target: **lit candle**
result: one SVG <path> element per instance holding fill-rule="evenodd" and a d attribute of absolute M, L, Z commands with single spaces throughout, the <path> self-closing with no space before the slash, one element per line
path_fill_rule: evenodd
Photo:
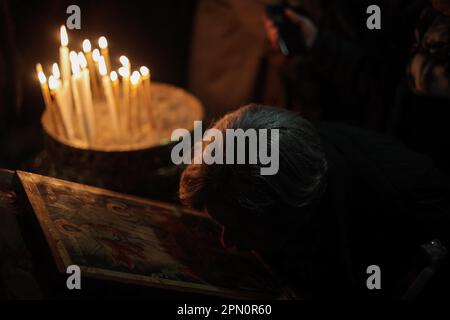
<path fill-rule="evenodd" d="M 102 77 L 102 81 L 105 95 L 107 102 L 111 119 L 111 123 L 114 131 L 117 136 L 119 133 L 119 123 L 117 115 L 115 102 L 113 90 L 111 85 L 110 78 L 108 75 L 106 63 L 104 57 L 100 57 L 99 64 L 99 72 Z"/>
<path fill-rule="evenodd" d="M 129 59 L 125 56 L 123 55 L 119 57 L 119 61 L 123 67 L 127 68 L 130 73 L 131 73 L 131 65 Z"/>
<path fill-rule="evenodd" d="M 134 71 L 131 76 L 130 78 L 131 86 L 131 90 L 130 113 L 130 126 L 131 132 L 138 132 L 140 131 L 140 120 L 139 105 L 137 93 L 140 80 L 140 75 L 138 71 Z M 136 131 L 135 130 L 136 127 Z"/>
<path fill-rule="evenodd" d="M 41 64 L 37 64 L 36 67 L 36 69 L 41 88 L 41 90 L 46 108 L 49 109 L 50 107 L 51 101 L 50 94 L 48 90 L 47 81 L 47 79 L 43 71 L 42 66 Z"/>
<path fill-rule="evenodd" d="M 78 56 L 78 60 L 79 64 L 82 69 L 81 74 L 82 72 L 82 92 L 81 90 L 82 97 L 84 114 L 88 124 L 89 132 L 92 141 L 95 137 L 96 133 L 95 116 L 90 85 L 90 80 L 89 71 L 87 68 L 87 61 L 83 53 L 79 51 Z"/>
<path fill-rule="evenodd" d="M 50 101 L 50 105 L 48 109 L 48 114 L 54 127 L 55 133 L 58 136 L 60 136 L 61 128 L 60 128 L 58 118 L 56 113 L 57 109 L 55 107 L 55 103 L 52 101 Z M 50 91 L 49 95 L 53 96 L 52 89 L 56 81 L 56 80 L 53 75 L 50 75 L 48 79 L 48 87 Z"/>
<path fill-rule="evenodd" d="M 109 55 L 108 44 L 107 39 L 103 36 L 99 38 L 98 43 L 101 51 L 101 55 L 104 57 L 106 65 L 107 71 L 108 72 L 110 72 L 111 68 L 110 59 Z"/>
<path fill-rule="evenodd" d="M 62 123 L 63 131 L 68 139 L 71 140 L 75 137 L 75 135 L 73 127 L 71 110 L 69 109 L 65 98 L 64 91 L 61 84 L 59 73 L 59 69 L 56 63 L 53 66 L 53 76 L 49 77 L 49 87 L 53 96 L 55 97 L 55 109 L 57 109 L 61 119 Z"/>
<path fill-rule="evenodd" d="M 98 80 L 96 74 L 96 68 L 95 63 L 92 56 L 91 46 L 91 42 L 87 39 L 85 39 L 82 44 L 85 55 L 87 60 L 90 77 L 91 85 L 92 83 L 92 93 L 94 98 L 97 98 L 99 95 Z"/>
<path fill-rule="evenodd" d="M 94 49 L 92 53 L 92 58 L 95 64 L 96 70 L 98 70 L 98 64 L 101 54 L 100 56 L 100 51 L 98 49 Z"/>
<path fill-rule="evenodd" d="M 119 83 L 118 75 L 116 71 L 112 71 L 110 75 L 110 79 L 112 84 L 115 102 L 116 108 L 117 113 L 118 112 L 120 118 L 120 113 L 119 106 L 120 102 Z"/>
<path fill-rule="evenodd" d="M 82 87 L 82 76 L 78 59 L 78 54 L 71 50 L 70 54 L 70 58 L 72 66 L 72 71 L 73 75 L 71 80 L 73 96 L 74 100 L 77 126 L 80 136 L 82 140 L 89 144 L 90 142 L 89 138 L 87 134 L 85 126 L 87 125 L 84 120 L 84 117 L 82 107 L 82 97 L 81 93 Z"/>
<path fill-rule="evenodd" d="M 68 37 L 67 32 L 65 26 L 61 26 L 60 31 L 60 38 L 61 42 L 60 51 L 60 62 L 62 77 L 64 84 L 68 84 L 70 83 L 71 71 L 71 67 L 69 58 Z"/>
<path fill-rule="evenodd" d="M 38 76 L 45 105 L 46 110 L 49 117 L 51 121 L 51 123 L 57 135 L 58 128 L 57 121 L 55 117 L 55 115 L 54 111 L 52 107 L 52 102 L 47 82 L 47 79 L 43 71 L 42 66 L 41 64 L 37 64 L 36 69 Z"/>
<path fill-rule="evenodd" d="M 57 63 L 54 63 L 52 66 L 52 73 L 55 79 L 55 80 L 59 80 L 60 78 L 60 72 L 59 67 Z"/>
<path fill-rule="evenodd" d="M 69 139 L 74 139 L 75 135 L 73 127 L 73 116 L 71 87 L 70 82 L 65 84 L 61 82 L 60 71 L 57 63 L 54 63 L 52 69 L 53 75 L 56 83 L 53 96 L 56 98 L 55 107 L 58 110 L 59 118 L 62 119 L 64 129 L 66 134 Z"/>
<path fill-rule="evenodd" d="M 61 113 L 57 104 L 55 100 L 55 93 L 52 89 L 53 86 L 54 88 L 54 84 L 60 82 L 60 71 L 57 63 L 52 64 L 52 74 L 49 78 L 49 82 L 48 82 L 50 90 L 50 93 L 52 97 L 52 106 L 53 116 L 55 120 L 56 128 L 59 135 L 60 131 L 63 135 L 67 136 L 67 132 L 63 132 L 65 131 L 65 127 L 64 126 L 61 122 Z"/>
<path fill-rule="evenodd" d="M 149 123 L 150 128 L 155 127 L 155 123 L 153 113 L 151 106 L 151 76 L 150 72 L 148 68 L 144 66 L 140 67 L 140 72 L 142 76 L 142 80 L 143 84 L 142 88 L 142 94 L 144 102 L 143 107 L 146 109 L 148 117 Z"/>
<path fill-rule="evenodd" d="M 69 54 L 69 50 L 68 45 L 69 41 L 67 32 L 66 28 L 63 24 L 60 28 L 60 39 L 61 45 L 59 50 L 60 56 L 60 64 L 61 70 L 62 84 L 59 90 L 61 90 L 62 99 L 61 103 L 64 101 L 62 108 L 66 109 L 72 112 L 72 103 L 71 80 L 71 66 Z"/>
<path fill-rule="evenodd" d="M 62 136 L 67 137 L 67 132 L 63 123 L 61 123 L 61 117 L 60 117 L 58 104 L 55 100 L 56 89 L 58 81 L 55 77 L 54 75 L 50 75 L 48 79 L 48 86 L 50 90 L 50 93 L 53 98 L 52 105 L 52 120 L 54 123 L 56 131 L 56 135 L 59 137 Z"/>
<path fill-rule="evenodd" d="M 119 68 L 119 74 L 122 78 L 122 102 L 121 111 L 120 113 L 124 116 L 121 118 L 123 122 L 122 124 L 124 129 L 128 128 L 128 130 L 131 129 L 127 126 L 129 126 L 130 120 L 130 110 L 129 106 L 130 100 L 130 73 L 127 68 L 123 67 Z"/>
<path fill-rule="evenodd" d="M 98 93 L 100 98 L 103 97 L 103 94 L 101 86 L 102 86 L 101 82 L 101 78 L 98 71 L 98 65 L 100 57 L 100 52 L 98 49 L 94 49 L 92 52 L 92 58 L 94 62 L 95 66 L 95 78 L 99 85 L 99 89 Z"/>

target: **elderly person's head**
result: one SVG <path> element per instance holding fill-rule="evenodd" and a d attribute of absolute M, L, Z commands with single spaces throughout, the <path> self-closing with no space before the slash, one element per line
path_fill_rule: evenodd
<path fill-rule="evenodd" d="M 319 199 L 324 188 L 324 178 L 327 168 L 327 163 L 318 136 L 310 123 L 294 113 L 280 108 L 257 105 L 249 105 L 227 115 L 214 124 L 213 128 L 217 129 L 224 133 L 226 129 L 262 129 L 279 129 L 279 171 L 273 175 L 261 175 L 261 164 L 192 164 L 187 167 L 182 176 L 179 191 L 181 201 L 191 207 L 207 211 L 223 228 L 222 238 L 224 245 L 229 247 L 236 246 L 242 249 L 269 249 L 277 246 L 290 231 L 290 229 L 307 220 L 311 212 L 311 208 Z M 268 148 L 271 142 L 267 140 Z M 248 142 L 246 148 L 248 152 Z"/>

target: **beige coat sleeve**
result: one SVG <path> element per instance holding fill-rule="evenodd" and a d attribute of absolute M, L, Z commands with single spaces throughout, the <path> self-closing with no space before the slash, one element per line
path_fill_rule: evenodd
<path fill-rule="evenodd" d="M 256 82 L 259 73 L 261 62 L 267 51 L 267 42 L 262 18 L 264 14 L 266 5 L 276 2 L 276 0 L 200 0 L 198 6 L 193 28 L 193 34 L 189 73 L 189 88 L 205 104 L 208 117 L 217 117 L 242 105 L 251 102 L 254 94 Z"/>

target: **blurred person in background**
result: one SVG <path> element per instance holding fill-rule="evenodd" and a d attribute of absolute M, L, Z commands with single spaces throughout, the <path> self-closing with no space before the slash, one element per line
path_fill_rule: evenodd
<path fill-rule="evenodd" d="M 291 90 L 296 98 L 292 107 L 310 120 L 328 120 L 351 124 L 395 135 L 413 149 L 427 154 L 432 157 L 443 171 L 449 172 L 450 164 L 447 150 L 450 146 L 443 137 L 449 134 L 446 123 L 449 116 L 448 104 L 450 92 L 449 85 L 449 33 L 450 25 L 449 10 L 450 0 L 417 1 L 367 1 L 338 0 L 329 2 L 325 7 L 323 2 L 319 19 L 308 14 L 304 15 L 286 9 L 285 17 L 301 30 L 308 49 L 299 57 L 287 57 L 285 64 L 290 64 Z M 380 5 L 382 20 L 381 30 L 370 30 L 366 28 L 366 9 L 369 4 Z M 266 18 L 265 25 L 269 40 L 274 48 L 278 46 L 278 30 L 270 19 Z"/>
<path fill-rule="evenodd" d="M 263 19 L 268 5 L 280 4 L 284 3 L 292 5 L 302 4 L 313 9 L 317 5 L 315 0 L 294 1 L 270 0 L 199 0 L 193 27 L 193 33 L 189 71 L 189 88 L 206 106 L 207 120 L 215 119 L 234 109 L 236 106 L 255 101 L 284 106 L 286 101 L 282 76 L 281 63 L 282 57 L 268 45 L 264 30 Z"/>
<path fill-rule="evenodd" d="M 431 156 L 443 171 L 450 174 L 450 143 L 447 138 L 450 134 L 450 129 L 448 125 L 450 117 L 450 0 L 435 0 L 432 7 L 427 7 L 423 12 L 415 33 L 415 44 L 412 50 L 407 70 L 408 74 L 407 90 L 403 91 L 403 98 L 407 102 L 398 105 L 393 116 L 391 127 L 392 133 L 399 137 L 411 148 Z M 410 90 L 414 93 L 409 94 Z"/>
<path fill-rule="evenodd" d="M 331 1 L 320 1 L 320 13 L 315 15 L 309 14 L 308 10 L 303 14 L 298 14 L 292 10 L 286 10 L 285 17 L 300 29 L 307 48 L 301 57 L 287 57 L 287 61 L 297 60 L 297 64 L 291 64 L 291 81 L 292 91 L 297 95 L 296 102 L 292 107 L 308 118 L 343 122 L 380 131 L 386 131 L 389 123 L 388 119 L 395 103 L 396 92 L 399 85 L 406 77 L 405 70 L 413 42 L 413 34 L 422 10 L 427 4 L 427 0 L 382 0 L 378 1 L 335 0 Z M 370 5 L 378 5 L 381 10 L 381 30 L 370 30 L 365 26 L 369 15 L 365 12 Z M 265 19 L 265 26 L 269 40 L 274 48 L 278 45 L 278 30 L 270 19 Z M 303 69 L 308 69 L 312 75 L 305 78 Z M 314 87 L 310 83 L 315 82 Z M 309 88 L 314 88 L 313 92 Z"/>

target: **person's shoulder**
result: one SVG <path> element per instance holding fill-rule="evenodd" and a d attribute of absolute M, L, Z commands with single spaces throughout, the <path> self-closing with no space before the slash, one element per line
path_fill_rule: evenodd
<path fill-rule="evenodd" d="M 431 158 L 423 154 L 414 151 L 405 146 L 402 142 L 393 137 L 370 130 L 342 124 L 328 123 L 322 123 L 316 126 L 323 144 L 331 146 L 339 151 L 348 161 L 365 167 L 370 166 L 375 167 L 383 171 L 388 171 L 395 175 L 398 173 L 407 171 L 411 173 L 414 172 L 418 174 L 434 169 L 434 164 Z"/>
<path fill-rule="evenodd" d="M 384 134 L 378 132 L 374 130 L 340 123 L 322 122 L 315 125 L 320 135 L 327 139 L 344 139 L 347 141 L 354 141 L 363 140 L 367 142 L 374 140 L 377 141 L 382 141 L 386 143 L 390 143 L 398 145 L 400 147 L 404 146 L 399 140 L 391 136 Z"/>

